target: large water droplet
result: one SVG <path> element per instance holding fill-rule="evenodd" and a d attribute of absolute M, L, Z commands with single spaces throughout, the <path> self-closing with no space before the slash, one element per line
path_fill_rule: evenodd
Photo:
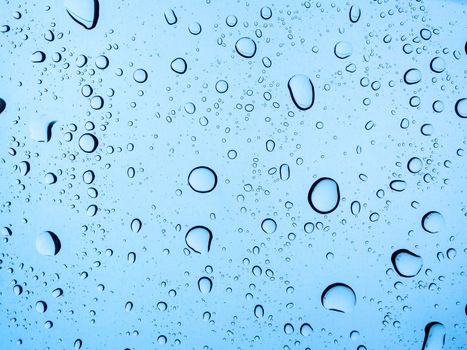
<path fill-rule="evenodd" d="M 193 169 L 189 174 L 188 179 L 188 183 L 191 188 L 195 191 L 201 193 L 206 193 L 212 191 L 215 187 L 217 183 L 217 175 L 213 170 L 208 167 L 204 166 L 200 166 Z"/>
<path fill-rule="evenodd" d="M 434 58 L 433 58 L 430 64 L 430 67 L 433 72 L 440 73 L 444 71 L 446 67 L 446 64 L 444 60 L 440 57 L 436 57 Z"/>
<path fill-rule="evenodd" d="M 467 98 L 462 98 L 457 101 L 455 105 L 455 111 L 458 116 L 462 118 L 467 118 Z"/>
<path fill-rule="evenodd" d="M 235 46 L 237 53 L 243 57 L 247 58 L 251 58 L 255 55 L 256 51 L 256 43 L 250 38 L 246 37 L 242 37 L 236 42 Z"/>
<path fill-rule="evenodd" d="M 61 243 L 57 235 L 50 231 L 44 231 L 36 237 L 36 249 L 41 255 L 52 256 L 57 255 L 61 248 Z"/>
<path fill-rule="evenodd" d="M 427 324 L 425 328 L 425 335 L 422 350 L 441 350 L 445 344 L 446 330 L 445 326 L 441 323 L 437 322 L 432 322 Z"/>
<path fill-rule="evenodd" d="M 355 293 L 352 288 L 345 284 L 341 283 L 336 283 L 327 287 L 322 294 L 321 300 L 322 304 L 326 309 L 346 313 L 352 311 L 355 306 L 356 302 L 356 297 Z"/>
<path fill-rule="evenodd" d="M 288 82 L 288 86 L 291 97 L 295 105 L 301 110 L 306 110 L 312 107 L 314 100 L 315 96 L 314 91 L 314 87 L 309 77 L 303 74 L 298 74 L 291 77 Z"/>
<path fill-rule="evenodd" d="M 203 226 L 195 226 L 188 231 L 185 237 L 185 241 L 188 247 L 192 249 L 195 253 L 203 254 L 209 252 L 211 244 L 212 238 L 212 232 L 207 228 Z"/>
<path fill-rule="evenodd" d="M 199 291 L 203 294 L 208 294 L 211 292 L 212 288 L 212 282 L 210 278 L 206 277 L 203 277 L 198 280 L 198 285 Z"/>
<path fill-rule="evenodd" d="M 423 164 L 422 160 L 417 157 L 413 157 L 408 161 L 407 166 L 408 170 L 412 173 L 417 173 L 421 171 L 423 166 Z"/>
<path fill-rule="evenodd" d="M 31 62 L 36 63 L 40 63 L 44 61 L 45 61 L 46 57 L 45 53 L 41 51 L 35 51 L 31 56 L 30 58 Z"/>
<path fill-rule="evenodd" d="M 422 78 L 422 74 L 421 73 L 418 69 L 414 68 L 407 70 L 406 73 L 404 75 L 404 81 L 408 84 L 410 85 L 415 84 L 420 82 Z"/>
<path fill-rule="evenodd" d="M 171 63 L 171 69 L 175 72 L 179 74 L 183 74 L 185 73 L 187 69 L 187 65 L 185 60 L 184 59 L 179 57 L 179 58 L 174 59 Z"/>
<path fill-rule="evenodd" d="M 144 69 L 136 69 L 133 75 L 134 80 L 139 83 L 144 83 L 147 79 L 148 76 L 147 73 Z"/>
<path fill-rule="evenodd" d="M 436 233 L 442 230 L 444 226 L 445 222 L 444 218 L 442 214 L 436 211 L 430 211 L 423 216 L 421 223 L 424 230 L 430 233 Z"/>
<path fill-rule="evenodd" d="M 344 59 L 350 57 L 353 51 L 353 49 L 351 43 L 347 41 L 340 41 L 335 45 L 334 50 L 334 52 L 337 57 L 341 59 Z"/>
<path fill-rule="evenodd" d="M 404 249 L 401 249 L 394 252 L 391 257 L 391 260 L 396 271 L 400 276 L 405 277 L 413 277 L 417 275 L 421 269 L 423 265 L 423 260 L 420 256 L 415 254 L 408 250 Z"/>
<path fill-rule="evenodd" d="M 261 225 L 262 230 L 266 233 L 269 234 L 271 234 L 275 232 L 277 228 L 277 224 L 276 224 L 275 220 L 274 220 L 270 218 L 266 218 L 268 219 L 264 219 Z"/>
<path fill-rule="evenodd" d="M 361 11 L 360 7 L 354 5 L 350 7 L 349 14 L 349 18 L 352 23 L 357 23 L 361 16 Z"/>
<path fill-rule="evenodd" d="M 89 133 L 85 133 L 80 137 L 79 141 L 79 145 L 82 150 L 87 153 L 91 153 L 94 152 L 98 145 L 98 141 L 97 138 L 93 135 Z"/>
<path fill-rule="evenodd" d="M 98 20 L 99 14 L 99 4 L 98 0 L 65 0 L 65 6 L 68 13 L 74 21 L 78 23 L 88 30 L 93 29 L 96 25 Z"/>
<path fill-rule="evenodd" d="M 326 214 L 330 213 L 336 209 L 339 203 L 340 197 L 340 193 L 338 184 L 334 180 L 330 178 L 325 177 L 319 179 L 314 182 L 309 191 L 308 196 L 308 201 L 312 208 L 316 211 L 321 214 Z"/>

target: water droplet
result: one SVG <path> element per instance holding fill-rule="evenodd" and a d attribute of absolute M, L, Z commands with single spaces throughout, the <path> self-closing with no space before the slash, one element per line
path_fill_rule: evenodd
<path fill-rule="evenodd" d="M 351 204 L 351 213 L 356 216 L 360 213 L 361 207 L 361 205 L 359 201 L 353 201 Z"/>
<path fill-rule="evenodd" d="M 236 42 L 235 46 L 237 53 L 243 57 L 247 58 L 251 58 L 255 55 L 256 51 L 256 44 L 251 38 L 247 37 L 242 37 Z"/>
<path fill-rule="evenodd" d="M 212 288 L 212 282 L 210 278 L 206 277 L 203 277 L 198 280 L 198 285 L 199 291 L 203 294 L 208 294 L 211 292 Z"/>
<path fill-rule="evenodd" d="M 260 14 L 263 19 L 267 20 L 271 18 L 272 16 L 272 12 L 271 8 L 267 7 L 262 7 L 260 11 Z"/>
<path fill-rule="evenodd" d="M 68 13 L 72 19 L 81 25 L 88 30 L 93 29 L 96 25 L 98 20 L 99 14 L 99 4 L 98 0 L 65 0 L 64 4 Z"/>
<path fill-rule="evenodd" d="M 91 184 L 94 180 L 95 179 L 95 175 L 93 171 L 92 170 L 88 170 L 84 172 L 82 178 L 83 176 L 83 182 L 87 184 Z"/>
<path fill-rule="evenodd" d="M 80 137 L 79 142 L 80 149 L 87 153 L 91 153 L 95 151 L 98 145 L 98 141 L 96 137 L 93 135 L 89 133 L 85 133 Z"/>
<path fill-rule="evenodd" d="M 6 103 L 4 99 L 0 98 L 0 114 L 4 111 L 6 107 Z"/>
<path fill-rule="evenodd" d="M 204 166 L 194 168 L 189 174 L 188 177 L 188 183 L 191 188 L 195 191 L 199 193 L 207 193 L 212 191 L 216 187 L 217 181 L 217 175 L 213 170 L 208 167 Z"/>
<path fill-rule="evenodd" d="M 445 222 L 444 218 L 442 214 L 436 211 L 430 211 L 423 216 L 422 221 L 421 223 L 424 230 L 430 233 L 436 233 L 442 230 L 445 224 Z"/>
<path fill-rule="evenodd" d="M 334 50 L 334 52 L 336 56 L 340 59 L 345 59 L 351 56 L 353 50 L 351 45 L 350 42 L 346 41 L 340 41 L 335 45 Z"/>
<path fill-rule="evenodd" d="M 189 32 L 193 35 L 199 35 L 201 33 L 202 29 L 200 23 L 196 22 L 192 22 L 189 26 L 188 28 Z"/>
<path fill-rule="evenodd" d="M 104 69 L 108 67 L 109 63 L 109 61 L 107 57 L 103 55 L 100 55 L 96 58 L 95 63 L 96 67 L 100 69 Z"/>
<path fill-rule="evenodd" d="M 419 83 L 420 82 L 422 78 L 422 74 L 421 73 L 418 69 L 414 68 L 407 70 L 405 74 L 404 75 L 404 79 L 405 83 L 410 85 Z"/>
<path fill-rule="evenodd" d="M 391 257 L 391 260 L 396 271 L 400 276 L 405 277 L 413 277 L 417 275 L 421 269 L 423 265 L 423 260 L 420 256 L 415 254 L 408 250 L 404 249 L 401 249 L 394 252 Z"/>
<path fill-rule="evenodd" d="M 233 15 L 228 15 L 230 16 L 227 16 L 226 20 L 226 24 L 230 27 L 234 27 L 237 23 L 238 22 L 237 17 Z"/>
<path fill-rule="evenodd" d="M 276 224 L 275 220 L 271 219 L 272 218 L 267 218 L 262 221 L 261 227 L 264 232 L 268 234 L 271 234 L 275 232 L 277 228 L 277 224 Z"/>
<path fill-rule="evenodd" d="M 340 197 L 340 193 L 338 184 L 334 180 L 330 178 L 325 177 L 319 179 L 314 182 L 309 191 L 308 196 L 308 201 L 312 208 L 317 212 L 321 214 L 326 214 L 330 213 L 336 209 L 339 203 Z"/>
<path fill-rule="evenodd" d="M 136 69 L 133 75 L 134 80 L 139 83 L 143 83 L 147 80 L 148 76 L 147 72 L 143 69 Z"/>
<path fill-rule="evenodd" d="M 440 73 L 444 71 L 446 67 L 446 64 L 444 60 L 440 57 L 436 57 L 434 58 L 433 58 L 430 64 L 430 67 L 433 72 Z"/>
<path fill-rule="evenodd" d="M 323 292 L 321 298 L 322 305 L 329 310 L 341 312 L 346 313 L 351 311 L 354 309 L 356 302 L 356 297 L 355 293 L 352 288 L 345 284 L 341 283 L 336 283 L 327 287 Z"/>
<path fill-rule="evenodd" d="M 171 62 L 171 69 L 175 72 L 179 74 L 183 74 L 185 73 L 187 69 L 187 65 L 186 61 L 182 58 L 178 57 Z"/>
<path fill-rule="evenodd" d="M 446 332 L 446 328 L 442 323 L 436 322 L 432 322 L 427 324 L 425 328 L 425 335 L 422 350 L 442 350 L 445 343 Z"/>
<path fill-rule="evenodd" d="M 280 177 L 281 180 L 285 181 L 289 179 L 290 177 L 290 168 L 288 164 L 282 164 L 279 169 Z"/>
<path fill-rule="evenodd" d="M 308 76 L 302 74 L 298 74 L 291 77 L 288 82 L 288 88 L 292 99 L 297 108 L 301 110 L 306 110 L 312 107 L 314 100 L 315 96 L 314 91 L 314 87 L 311 81 Z"/>
<path fill-rule="evenodd" d="M 82 340 L 80 339 L 76 339 L 74 343 L 74 349 L 77 350 L 81 349 L 82 345 Z"/>
<path fill-rule="evenodd" d="M 57 176 L 54 174 L 50 172 L 49 172 L 45 174 L 44 178 L 44 182 L 47 184 L 53 184 L 57 182 Z"/>
<path fill-rule="evenodd" d="M 101 109 L 103 107 L 104 101 L 102 97 L 97 95 L 95 96 L 93 96 L 90 101 L 90 105 L 92 109 L 97 110 Z"/>
<path fill-rule="evenodd" d="M 354 5 L 350 7 L 349 14 L 349 18 L 352 23 L 357 23 L 361 16 L 361 11 L 360 7 Z"/>
<path fill-rule="evenodd" d="M 284 326 L 284 333 L 290 335 L 288 334 L 292 334 L 294 332 L 294 328 L 292 324 L 288 323 L 287 322 Z"/>
<path fill-rule="evenodd" d="M 56 298 L 62 296 L 63 294 L 63 290 L 61 288 L 57 288 L 53 290 L 51 294 L 52 296 Z"/>
<path fill-rule="evenodd" d="M 254 315 L 258 318 L 262 318 L 264 315 L 264 310 L 263 306 L 258 304 L 258 305 L 255 306 L 254 311 Z"/>
<path fill-rule="evenodd" d="M 130 225 L 131 230 L 135 233 L 137 233 L 141 230 L 142 226 L 142 221 L 136 218 L 134 219 L 133 219 Z"/>
<path fill-rule="evenodd" d="M 175 13 L 172 9 L 168 9 L 170 10 L 165 11 L 164 16 L 166 20 L 166 21 L 169 25 L 173 25 L 177 23 L 177 18 Z"/>
<path fill-rule="evenodd" d="M 224 93 L 228 90 L 229 86 L 227 82 L 224 80 L 219 80 L 216 84 L 215 89 L 216 87 L 216 91 L 220 93 Z"/>
<path fill-rule="evenodd" d="M 408 162 L 407 165 L 408 170 L 412 173 L 417 173 L 421 171 L 422 170 L 423 164 L 422 160 L 416 157 L 412 157 Z"/>
<path fill-rule="evenodd" d="M 36 249 L 41 255 L 52 256 L 57 255 L 61 248 L 61 243 L 57 235 L 50 231 L 45 231 L 41 233 L 36 237 Z"/>
<path fill-rule="evenodd" d="M 300 334 L 303 336 L 310 336 L 312 334 L 313 330 L 313 329 L 310 324 L 306 323 L 304 323 L 300 328 Z"/>
<path fill-rule="evenodd" d="M 467 118 L 467 98 L 462 98 L 457 101 L 455 105 L 455 111 L 458 116 L 462 118 Z"/>
<path fill-rule="evenodd" d="M 185 241 L 188 247 L 197 253 L 202 254 L 209 252 L 213 236 L 211 231 L 207 228 L 203 226 L 195 226 L 188 231 L 185 237 Z"/>
<path fill-rule="evenodd" d="M 401 180 L 393 180 L 392 182 L 391 180 L 390 187 L 391 189 L 398 192 L 401 192 L 405 190 L 407 186 L 407 184 L 405 181 Z"/>
<path fill-rule="evenodd" d="M 49 142 L 51 138 L 52 134 L 52 128 L 56 121 L 48 119 L 45 117 L 41 117 L 33 120 L 29 123 L 29 130 L 31 138 L 35 141 L 40 142 Z"/>
<path fill-rule="evenodd" d="M 46 57 L 45 53 L 41 51 L 35 51 L 31 56 L 30 58 L 31 62 L 36 63 L 40 63 L 45 61 Z"/>

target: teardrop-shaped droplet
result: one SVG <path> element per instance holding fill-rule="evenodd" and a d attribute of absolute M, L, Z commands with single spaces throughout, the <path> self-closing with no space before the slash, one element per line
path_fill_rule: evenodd
<path fill-rule="evenodd" d="M 41 255 L 52 256 L 56 255 L 60 251 L 61 247 L 61 243 L 57 235 L 50 231 L 45 231 L 41 233 L 36 237 L 36 249 Z"/>
<path fill-rule="evenodd" d="M 355 293 L 352 288 L 345 284 L 341 283 L 336 283 L 329 286 L 323 291 L 321 299 L 322 304 L 326 309 L 346 313 L 352 311 L 355 306 L 356 302 L 356 297 Z"/>
<path fill-rule="evenodd" d="M 415 254 L 408 250 L 404 249 L 400 249 L 393 253 L 391 257 L 391 260 L 396 271 L 400 276 L 405 277 L 413 277 L 417 275 L 421 269 L 423 265 L 423 260 L 420 256 Z"/>
<path fill-rule="evenodd" d="M 340 59 L 345 59 L 351 56 L 353 51 L 353 49 L 351 43 L 347 41 L 340 41 L 335 45 L 334 50 L 334 52 L 336 56 Z"/>
<path fill-rule="evenodd" d="M 212 282 L 210 278 L 206 277 L 203 277 L 198 280 L 198 285 L 199 291 L 203 294 L 207 294 L 211 292 L 212 288 Z"/>
<path fill-rule="evenodd" d="M 185 237 L 185 241 L 188 247 L 197 253 L 202 254 L 209 252 L 213 236 L 211 231 L 207 228 L 203 226 L 195 226 L 188 231 Z"/>
<path fill-rule="evenodd" d="M 96 25 L 98 20 L 99 14 L 99 4 L 98 0 L 65 0 L 65 6 L 68 13 L 74 21 L 78 23 L 88 30 L 93 29 Z"/>
<path fill-rule="evenodd" d="M 235 46 L 237 53 L 243 57 L 247 58 L 251 58 L 255 55 L 256 51 L 256 44 L 251 38 L 247 37 L 242 37 L 236 42 Z"/>
<path fill-rule="evenodd" d="M 361 16 L 361 10 L 359 6 L 354 5 L 350 7 L 349 14 L 349 18 L 352 23 L 357 23 Z"/>
<path fill-rule="evenodd" d="M 291 77 L 288 82 L 288 88 L 292 99 L 297 108 L 301 110 L 306 110 L 312 107 L 314 100 L 315 96 L 314 91 L 314 87 L 309 77 L 303 74 L 298 74 Z"/>
<path fill-rule="evenodd" d="M 444 218 L 442 214 L 436 211 L 430 211 L 423 216 L 422 221 L 421 223 L 424 230 L 430 233 L 436 233 L 442 230 L 444 226 L 445 222 Z"/>
<path fill-rule="evenodd" d="M 266 219 L 264 219 L 261 225 L 262 230 L 266 233 L 269 234 L 271 234 L 275 232 L 277 228 L 277 224 L 274 219 L 268 218 Z"/>
<path fill-rule="evenodd" d="M 425 328 L 425 335 L 422 350 L 442 350 L 445 343 L 446 332 L 446 328 L 442 323 L 436 322 L 432 322 L 427 324 Z"/>
<path fill-rule="evenodd" d="M 308 201 L 312 208 L 317 212 L 321 214 L 326 214 L 330 213 L 336 209 L 339 203 L 340 197 L 340 192 L 339 187 L 336 181 L 330 178 L 325 177 L 319 179 L 314 182 L 309 191 L 308 196 Z"/>
<path fill-rule="evenodd" d="M 208 167 L 204 166 L 194 168 L 189 174 L 188 177 L 188 183 L 191 188 L 195 191 L 199 193 L 207 193 L 212 191 L 216 187 L 217 181 L 217 175 L 213 170 Z"/>
<path fill-rule="evenodd" d="M 175 72 L 179 74 L 183 74 L 185 73 L 187 69 L 187 65 L 186 61 L 182 58 L 178 57 L 171 62 L 171 69 Z"/>
<path fill-rule="evenodd" d="M 138 233 L 141 230 L 142 226 L 142 222 L 138 218 L 134 218 L 136 219 L 133 219 L 130 225 L 131 229 L 134 233 Z"/>
<path fill-rule="evenodd" d="M 404 75 L 404 81 L 408 84 L 410 85 L 415 84 L 421 81 L 422 77 L 422 76 L 421 72 L 417 69 L 416 68 L 412 68 L 407 71 L 406 72 Z"/>

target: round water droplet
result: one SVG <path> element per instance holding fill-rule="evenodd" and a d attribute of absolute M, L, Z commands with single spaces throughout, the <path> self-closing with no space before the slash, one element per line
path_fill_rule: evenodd
<path fill-rule="evenodd" d="M 277 224 L 276 224 L 275 220 L 271 219 L 272 218 L 267 218 L 262 221 L 261 227 L 264 232 L 268 234 L 271 234 L 275 232 L 277 228 Z"/>
<path fill-rule="evenodd" d="M 243 57 L 247 58 L 251 58 L 255 55 L 256 51 L 256 44 L 251 38 L 247 37 L 242 37 L 236 42 L 235 46 L 237 53 Z"/>
<path fill-rule="evenodd" d="M 421 73 L 418 69 L 414 68 L 407 70 L 406 73 L 404 75 L 404 79 L 405 83 L 410 85 L 419 83 L 420 82 L 422 78 L 422 74 Z"/>
<path fill-rule="evenodd" d="M 413 277 L 417 275 L 421 269 L 423 265 L 423 260 L 420 256 L 415 254 L 408 250 L 404 249 L 400 249 L 392 254 L 391 259 L 393 265 L 396 271 L 400 276 L 405 277 Z"/>
<path fill-rule="evenodd" d="M 136 69 L 133 75 L 134 80 L 139 83 L 143 83 L 147 80 L 148 76 L 147 72 L 143 69 Z"/>
<path fill-rule="evenodd" d="M 462 98 L 457 101 L 455 105 L 455 111 L 458 116 L 462 118 L 467 118 L 467 98 Z"/>
<path fill-rule="evenodd" d="M 229 15 L 226 19 L 226 24 L 230 27 L 234 27 L 237 23 L 238 22 L 237 17 L 233 15 Z"/>
<path fill-rule="evenodd" d="M 446 64 L 444 60 L 440 57 L 436 57 L 434 58 L 433 58 L 430 64 L 430 67 L 433 72 L 440 73 L 444 71 L 446 67 Z"/>
<path fill-rule="evenodd" d="M 134 233 L 138 233 L 141 230 L 142 226 L 142 221 L 136 218 L 134 219 L 133 219 L 130 225 L 131 229 Z"/>
<path fill-rule="evenodd" d="M 345 284 L 341 283 L 336 283 L 327 287 L 323 292 L 321 298 L 322 305 L 329 310 L 341 312 L 346 313 L 351 311 L 354 309 L 356 302 L 356 297 L 355 293 L 352 288 Z"/>
<path fill-rule="evenodd" d="M 272 12 L 271 8 L 267 7 L 262 7 L 260 13 L 261 17 L 266 20 L 270 19 L 272 16 Z"/>
<path fill-rule="evenodd" d="M 95 151 L 98 145 L 98 141 L 96 137 L 93 135 L 89 133 L 85 133 L 80 137 L 79 142 L 80 149 L 87 153 L 91 153 Z"/>
<path fill-rule="evenodd" d="M 107 57 L 103 55 L 101 55 L 96 58 L 95 63 L 96 67 L 100 69 L 104 69 L 108 67 L 109 63 L 109 61 Z"/>
<path fill-rule="evenodd" d="M 229 86 L 227 82 L 224 80 L 219 80 L 216 84 L 215 89 L 216 87 L 216 91 L 220 93 L 224 93 L 228 90 Z"/>
<path fill-rule="evenodd" d="M 104 102 L 103 97 L 95 95 L 97 96 L 93 96 L 90 101 L 90 105 L 92 109 L 97 110 L 101 109 L 103 106 Z"/>
<path fill-rule="evenodd" d="M 203 277 L 198 280 L 198 285 L 199 291 L 203 294 L 208 294 L 211 292 L 212 288 L 212 282 L 210 278 L 206 277 Z"/>
<path fill-rule="evenodd" d="M 188 28 L 189 32 L 193 35 L 199 35 L 201 33 L 202 29 L 200 23 L 196 22 L 192 22 L 189 26 Z"/>
<path fill-rule="evenodd" d="M 336 56 L 340 59 L 344 59 L 350 57 L 353 51 L 352 46 L 349 41 L 340 41 L 335 45 L 334 50 L 334 52 Z"/>
<path fill-rule="evenodd" d="M 50 231 L 44 231 L 36 237 L 36 249 L 40 255 L 52 256 L 57 255 L 61 248 L 61 243 L 57 235 Z"/>
<path fill-rule="evenodd" d="M 441 323 L 437 322 L 432 322 L 427 324 L 425 328 L 425 335 L 422 350 L 442 350 L 445 344 L 446 330 L 445 326 Z"/>
<path fill-rule="evenodd" d="M 340 197 L 340 193 L 338 184 L 334 180 L 330 178 L 325 177 L 319 179 L 314 182 L 309 191 L 308 196 L 308 201 L 312 208 L 317 212 L 321 214 L 326 214 L 330 213 L 336 209 L 339 203 Z"/>
<path fill-rule="evenodd" d="M 306 110 L 312 107 L 314 100 L 315 96 L 314 91 L 314 87 L 311 81 L 308 76 L 302 74 L 298 74 L 291 77 L 288 82 L 288 88 L 292 99 L 297 108 L 301 110 Z"/>
<path fill-rule="evenodd" d="M 207 228 L 203 226 L 195 226 L 188 231 L 185 237 L 185 241 L 188 247 L 197 253 L 202 254 L 209 252 L 213 236 L 211 231 Z"/>
<path fill-rule="evenodd" d="M 44 313 L 47 309 L 47 304 L 43 301 L 38 301 L 35 306 L 37 312 L 42 313 Z"/>
<path fill-rule="evenodd" d="M 194 168 L 189 174 L 188 177 L 188 183 L 191 188 L 195 191 L 199 193 L 207 193 L 212 191 L 216 187 L 217 181 L 217 175 L 213 170 L 208 167 L 204 166 Z"/>
<path fill-rule="evenodd" d="M 417 173 L 421 171 L 423 166 L 423 164 L 422 160 L 417 157 L 413 157 L 408 161 L 407 166 L 408 170 L 412 173 Z"/>
<path fill-rule="evenodd" d="M 44 182 L 47 184 L 53 184 L 57 182 L 57 176 L 54 174 L 50 172 L 49 172 L 45 174 L 44 178 Z"/>
<path fill-rule="evenodd" d="M 186 61 L 182 58 L 179 57 L 179 58 L 174 59 L 171 63 L 171 69 L 175 72 L 179 74 L 183 74 L 185 73 L 187 69 L 187 65 Z"/>
<path fill-rule="evenodd" d="M 424 230 L 430 233 L 436 233 L 442 230 L 445 224 L 445 222 L 444 218 L 442 214 L 436 211 L 430 211 L 423 216 L 421 223 Z"/>
<path fill-rule="evenodd" d="M 312 334 L 313 330 L 313 329 L 310 324 L 306 323 L 304 323 L 300 328 L 300 334 L 303 336 L 310 336 Z"/>

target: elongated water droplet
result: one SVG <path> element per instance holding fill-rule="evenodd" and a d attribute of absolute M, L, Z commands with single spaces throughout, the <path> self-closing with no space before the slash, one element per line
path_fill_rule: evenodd
<path fill-rule="evenodd" d="M 45 231 L 41 233 L 36 237 L 36 249 L 41 255 L 52 256 L 57 255 L 61 248 L 61 243 L 57 235 L 50 231 Z"/>
<path fill-rule="evenodd" d="M 137 233 L 141 230 L 142 226 L 142 222 L 137 218 L 133 219 L 130 226 L 132 231 L 135 233 Z"/>
<path fill-rule="evenodd" d="M 173 25 L 177 23 L 177 17 L 175 13 L 172 9 L 168 9 L 170 10 L 165 11 L 164 16 L 166 20 L 166 21 L 169 25 Z"/>
<path fill-rule="evenodd" d="M 427 324 L 425 328 L 425 335 L 422 350 L 440 350 L 444 347 L 446 334 L 446 330 L 445 326 L 441 323 L 437 322 L 432 322 Z"/>
<path fill-rule="evenodd" d="M 325 177 L 319 179 L 314 182 L 309 191 L 308 196 L 308 201 L 312 208 L 317 212 L 321 214 L 326 214 L 330 213 L 336 209 L 339 203 L 340 197 L 340 193 L 338 184 L 334 180 L 330 178 Z"/>
<path fill-rule="evenodd" d="M 281 180 L 285 181 L 289 179 L 290 177 L 290 168 L 288 164 L 282 164 L 279 169 L 280 177 Z"/>
<path fill-rule="evenodd" d="M 211 292 L 212 288 L 212 282 L 210 278 L 206 277 L 203 277 L 198 280 L 198 285 L 199 291 L 203 294 L 208 294 Z"/>
<path fill-rule="evenodd" d="M 189 174 L 188 179 L 188 183 L 191 188 L 195 191 L 199 193 L 207 193 L 212 191 L 216 187 L 217 181 L 217 175 L 213 170 L 208 167 L 204 166 L 200 166 L 193 169 Z"/>
<path fill-rule="evenodd" d="M 314 91 L 314 87 L 309 77 L 303 74 L 298 74 L 291 77 L 288 82 L 288 88 L 292 99 L 297 108 L 301 110 L 306 110 L 312 107 L 315 97 Z"/>
<path fill-rule="evenodd" d="M 336 283 L 329 286 L 323 291 L 321 299 L 322 304 L 326 309 L 346 313 L 351 311 L 354 309 L 356 302 L 356 297 L 355 293 L 352 288 L 345 284 L 341 283 Z"/>
<path fill-rule="evenodd" d="M 350 7 L 349 14 L 349 18 L 352 23 L 357 23 L 361 16 L 361 10 L 359 6 L 354 5 Z"/>
<path fill-rule="evenodd" d="M 99 4 L 98 0 L 65 0 L 65 6 L 68 13 L 73 20 L 81 25 L 88 30 L 93 29 L 96 25 L 98 20 L 99 14 Z"/>
<path fill-rule="evenodd" d="M 400 276 L 405 277 L 413 277 L 417 275 L 421 269 L 423 265 L 423 260 L 420 256 L 415 254 L 408 250 L 404 249 L 400 249 L 393 253 L 391 257 L 391 260 L 396 271 Z"/>
<path fill-rule="evenodd" d="M 254 311 L 254 315 L 258 318 L 262 318 L 264 315 L 264 310 L 263 306 L 258 304 L 258 305 L 255 306 Z"/>
<path fill-rule="evenodd" d="M 306 323 L 304 323 L 300 328 L 300 334 L 303 336 L 309 336 L 313 333 L 313 329 L 310 324 Z"/>
<path fill-rule="evenodd" d="M 393 180 L 392 182 L 391 180 L 390 187 L 391 189 L 398 192 L 401 192 L 405 190 L 407 186 L 406 182 L 402 180 Z"/>
<path fill-rule="evenodd" d="M 210 249 L 212 238 L 213 238 L 212 233 L 209 229 L 203 226 L 195 226 L 188 231 L 185 237 L 185 241 L 188 247 L 197 253 L 202 254 L 208 253 Z"/>
<path fill-rule="evenodd" d="M 35 306 L 37 312 L 40 313 L 44 313 L 47 309 L 47 304 L 43 301 L 38 301 Z"/>

